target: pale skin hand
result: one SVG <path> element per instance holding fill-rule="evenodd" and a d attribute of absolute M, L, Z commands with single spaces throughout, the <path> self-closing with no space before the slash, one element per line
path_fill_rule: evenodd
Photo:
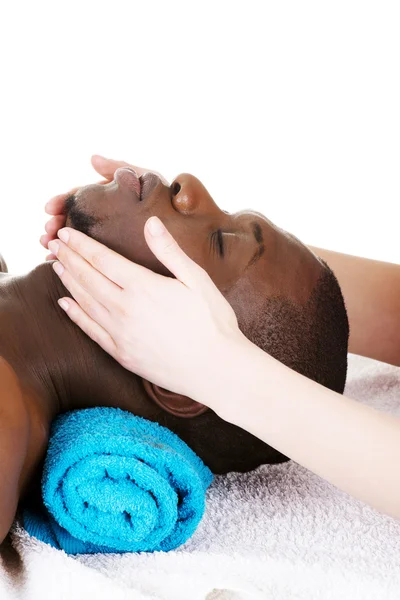
<path fill-rule="evenodd" d="M 60 274 L 62 281 L 81 306 L 69 298 L 65 298 L 68 316 L 93 339 L 127 368 L 164 387 L 188 396 L 212 408 L 222 418 L 248 431 L 349 494 L 396 518 L 400 518 L 400 479 L 395 476 L 400 457 L 400 420 L 336 393 L 296 373 L 274 359 L 254 345 L 241 334 L 233 311 L 204 270 L 187 257 L 165 229 L 157 236 L 152 236 L 149 225 L 161 222 L 153 216 L 145 226 L 146 242 L 157 257 L 178 279 L 166 278 L 130 262 L 79 232 L 67 228 L 58 233 L 66 241 L 51 242 L 51 248 L 65 267 Z"/>
<path fill-rule="evenodd" d="M 59 260 L 53 266 L 65 286 L 76 300 L 64 299 L 69 317 L 90 337 L 127 369 L 162 387 L 193 398 L 203 387 L 203 372 L 209 372 L 210 356 L 216 365 L 218 357 L 213 348 L 219 349 L 221 338 L 236 339 L 242 338 L 233 309 L 212 282 L 208 274 L 184 253 L 156 216 L 147 221 L 144 232 L 146 241 L 153 252 L 173 274 L 176 278 L 164 277 L 131 262 L 92 239 L 73 229 L 65 228 L 58 232 L 59 240 L 50 242 L 49 247 Z M 210 395 L 207 405 L 218 411 L 213 401 L 214 395 Z M 198 315 L 204 315 L 204 320 L 198 319 Z"/>

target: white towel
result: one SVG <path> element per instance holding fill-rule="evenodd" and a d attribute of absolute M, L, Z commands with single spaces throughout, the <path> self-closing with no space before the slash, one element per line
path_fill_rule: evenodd
<path fill-rule="evenodd" d="M 243 600 L 258 598 L 273 600 L 400 600 L 400 522 L 381 514 L 337 489 L 292 461 L 279 465 L 263 466 L 248 474 L 233 473 L 217 477 L 208 492 L 206 514 L 194 536 L 179 550 L 167 553 L 111 555 L 84 555 L 73 558 L 32 538 L 15 523 L 11 539 L 16 553 L 10 558 L 10 549 L 0 565 L 0 600 L 20 599 L 25 600 L 69 599 L 78 600 L 88 598 L 114 600 L 124 599 L 191 600 Z M 400 368 L 350 355 L 346 395 L 400 417 Z M 400 470 L 393 472 L 393 477 L 400 477 Z"/>

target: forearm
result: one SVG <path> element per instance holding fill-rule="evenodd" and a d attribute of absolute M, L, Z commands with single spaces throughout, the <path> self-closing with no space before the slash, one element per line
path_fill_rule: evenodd
<path fill-rule="evenodd" d="M 224 350 L 227 366 L 218 377 L 217 390 L 223 410 L 217 412 L 223 418 L 246 430 L 349 494 L 394 517 L 400 518 L 400 476 L 396 476 L 400 457 L 400 420 L 366 406 L 332 391 L 302 376 L 283 365 L 246 340 L 239 344 L 232 344 Z"/>
<path fill-rule="evenodd" d="M 309 247 L 312 251 L 326 261 L 335 274 L 341 287 L 349 317 L 350 329 L 349 351 L 358 354 L 400 366 L 400 265 L 367 259 L 313 247 Z"/>

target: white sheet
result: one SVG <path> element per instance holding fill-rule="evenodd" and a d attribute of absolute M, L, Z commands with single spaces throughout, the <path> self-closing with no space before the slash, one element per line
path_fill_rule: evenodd
<path fill-rule="evenodd" d="M 176 551 L 168 553 L 112 555 L 88 555 L 72 558 L 28 536 L 16 523 L 12 535 L 12 542 L 21 559 L 20 576 L 9 574 L 13 560 L 4 558 L 0 568 L 0 600 L 22 599 L 30 600 L 94 598 L 112 600 L 127 599 L 188 600 L 246 600 L 253 597 L 274 600 L 349 600 L 400 600 L 400 522 L 381 514 L 333 487 L 317 476 L 291 461 L 280 465 L 263 466 L 248 474 L 233 473 L 217 477 L 209 490 L 206 515 L 192 539 Z M 347 395 L 400 417 L 400 368 L 350 355 Z M 400 477 L 400 470 L 392 475 Z"/>

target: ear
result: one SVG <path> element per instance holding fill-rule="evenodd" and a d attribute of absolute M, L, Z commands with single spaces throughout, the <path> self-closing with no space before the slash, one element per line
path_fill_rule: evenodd
<path fill-rule="evenodd" d="M 168 413 L 181 418 L 193 418 L 202 414 L 209 409 L 208 407 L 193 400 L 186 396 L 169 391 L 150 382 L 148 380 L 142 379 L 143 386 L 148 396 L 159 406 Z"/>

